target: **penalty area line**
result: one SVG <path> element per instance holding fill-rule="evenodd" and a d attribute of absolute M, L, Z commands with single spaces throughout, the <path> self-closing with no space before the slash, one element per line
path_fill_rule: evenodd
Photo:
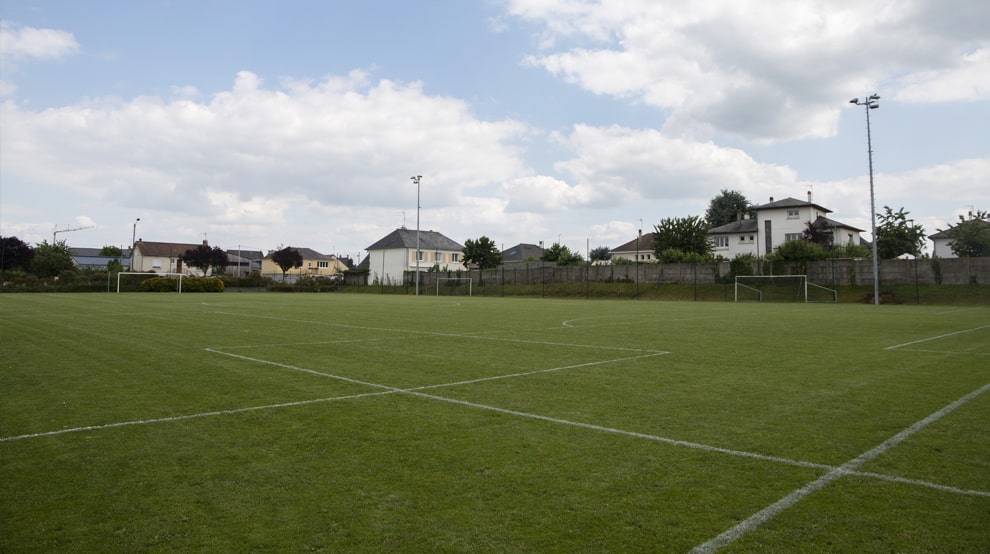
<path fill-rule="evenodd" d="M 893 350 L 912 345 L 937 340 L 948 337 L 973 332 L 985 329 L 990 328 L 990 325 L 985 325 L 979 327 L 957 331 L 936 336 L 920 339 L 897 345 L 885 347 L 885 350 Z"/>
<path fill-rule="evenodd" d="M 792 491 L 779 500 L 757 512 L 742 522 L 691 550 L 692 554 L 707 554 L 729 545 L 739 538 L 777 516 L 780 513 L 788 509 L 810 494 L 821 489 L 843 476 L 855 473 L 858 467 L 893 448 L 911 436 L 990 389 L 990 382 L 960 398 L 923 419 L 916 422 L 880 444 L 838 467 L 832 469 L 817 479 L 808 483 L 804 486 Z"/>

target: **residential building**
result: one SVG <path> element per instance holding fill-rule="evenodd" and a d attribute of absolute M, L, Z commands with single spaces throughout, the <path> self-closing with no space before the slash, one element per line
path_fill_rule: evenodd
<path fill-rule="evenodd" d="M 444 271 L 451 270 L 468 270 L 463 261 L 463 246 L 438 232 L 409 230 L 403 227 L 390 233 L 367 248 L 369 266 L 368 283 L 402 284 L 405 272 L 418 270 L 423 272 L 435 269 Z M 419 248 L 417 257 L 417 233 Z"/>
<path fill-rule="evenodd" d="M 933 243 L 933 251 L 932 256 L 942 258 L 957 258 L 956 254 L 951 249 L 952 240 L 949 229 L 927 236 Z M 957 225 L 966 225 L 970 224 L 990 227 L 990 222 L 979 219 L 970 219 L 956 224 Z"/>
<path fill-rule="evenodd" d="M 185 267 L 180 257 L 188 250 L 199 248 L 199 244 L 156 242 L 138 240 L 135 244 L 132 252 L 131 271 L 138 272 L 171 273 L 182 273 L 199 276 L 204 272 L 197 268 Z"/>
<path fill-rule="evenodd" d="M 612 264 L 619 260 L 627 260 L 633 263 L 644 263 L 657 261 L 653 245 L 653 232 L 647 232 L 622 245 L 610 251 Z"/>
<path fill-rule="evenodd" d="M 769 203 L 752 207 L 755 219 L 741 214 L 736 221 L 710 229 L 709 234 L 714 244 L 714 253 L 728 259 L 744 254 L 750 254 L 759 257 L 771 252 L 786 241 L 802 239 L 809 222 L 831 233 L 833 245 L 860 244 L 862 230 L 826 217 L 832 211 L 813 202 L 810 191 L 806 202 L 790 197 L 775 201 L 771 196 Z"/>
<path fill-rule="evenodd" d="M 521 243 L 502 251 L 502 264 L 508 267 L 515 267 L 528 262 L 539 261 L 542 257 L 544 253 L 544 249 L 540 245 L 534 244 Z"/>
<path fill-rule="evenodd" d="M 261 272 L 262 262 L 265 253 L 259 250 L 238 250 L 227 250 L 228 260 L 227 274 L 237 276 L 246 276 L 255 271 Z"/>
<path fill-rule="evenodd" d="M 115 260 L 119 261 L 122 266 L 126 268 L 129 264 L 131 254 L 130 249 L 122 249 L 122 254 L 119 256 L 100 256 L 101 248 L 70 247 L 69 249 L 75 266 L 81 269 L 106 270 L 108 264 Z"/>
<path fill-rule="evenodd" d="M 283 274 L 282 268 L 271 259 L 271 252 L 261 260 L 261 275 L 278 279 L 284 279 L 292 283 L 302 277 L 327 277 L 335 275 L 341 275 L 348 269 L 346 265 L 334 255 L 327 255 L 308 248 L 291 247 L 299 253 L 302 258 L 302 266 L 297 268 L 291 268 Z"/>

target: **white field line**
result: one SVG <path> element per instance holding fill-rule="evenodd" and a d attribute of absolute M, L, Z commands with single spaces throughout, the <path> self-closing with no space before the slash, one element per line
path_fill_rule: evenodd
<path fill-rule="evenodd" d="M 740 523 L 708 541 L 694 548 L 691 553 L 710 553 L 729 545 L 742 536 L 763 524 L 809 495 L 845 475 L 853 474 L 858 467 L 884 453 L 919 431 L 990 389 L 990 382 L 908 427 L 882 443 L 840 466 L 829 471 L 824 475 L 800 488 L 791 492 L 776 502 L 759 511 Z"/>
<path fill-rule="evenodd" d="M 0 442 L 6 442 L 59 435 L 79 432 L 103 430 L 129 426 L 173 422 L 224 415 L 229 415 L 266 410 L 308 405 L 329 402 L 390 394 L 394 394 L 399 391 L 388 390 L 343 396 L 298 401 L 283 403 L 230 409 L 168 417 L 120 422 L 63 429 L 59 430 L 14 436 L 0 437 Z"/>
<path fill-rule="evenodd" d="M 984 329 L 990 328 L 990 325 L 985 325 L 979 327 L 957 331 L 936 336 L 920 339 L 897 345 L 886 347 L 885 350 L 893 350 L 912 345 L 937 340 L 948 337 L 972 332 Z"/>
<path fill-rule="evenodd" d="M 222 315 L 236 315 L 240 317 L 247 317 L 299 323 L 310 325 L 318 325 L 366 331 L 376 331 L 438 337 L 458 338 L 478 340 L 485 340 L 526 344 L 580 348 L 634 352 L 647 352 L 659 354 L 667 354 L 667 351 L 633 348 L 573 343 L 519 339 L 486 336 L 475 334 L 447 333 L 428 331 L 361 326 L 315 321 L 301 320 L 269 316 L 264 316 L 226 312 L 213 312 Z"/>
<path fill-rule="evenodd" d="M 572 421 L 428 394 L 419 391 L 539 374 L 663 355 L 667 353 L 650 353 L 642 355 L 504 375 L 403 389 L 374 383 L 370 383 L 309 369 L 231 353 L 213 349 L 205 349 L 209 352 L 266 365 L 303 372 L 318 376 L 381 389 L 374 392 L 215 411 L 193 414 L 80 427 L 0 438 L 0 442 L 4 442 L 137 425 L 173 422 L 201 418 L 308 405 L 392 394 L 402 394 L 530 419 L 636 438 L 709 452 L 827 471 L 913 485 L 960 494 L 990 497 L 990 491 L 961 489 L 930 482 L 868 472 L 861 472 L 846 466 L 841 467 L 725 448 L 592 424 Z"/>

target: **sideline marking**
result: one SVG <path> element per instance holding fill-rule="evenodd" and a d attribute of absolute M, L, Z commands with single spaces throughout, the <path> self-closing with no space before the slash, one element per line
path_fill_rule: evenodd
<path fill-rule="evenodd" d="M 728 545 L 742 536 L 763 524 L 809 495 L 841 477 L 852 473 L 861 465 L 884 453 L 905 440 L 912 435 L 990 389 L 990 382 L 964 396 L 903 430 L 887 440 L 802 487 L 791 492 L 776 502 L 766 507 L 735 526 L 693 549 L 691 553 L 708 554 Z"/>
<path fill-rule="evenodd" d="M 978 327 L 949 333 L 937 336 L 925 338 L 901 344 L 893 346 L 886 347 L 885 350 L 892 350 L 907 346 L 940 339 L 956 335 L 963 334 L 980 330 L 990 328 L 990 324 Z"/>

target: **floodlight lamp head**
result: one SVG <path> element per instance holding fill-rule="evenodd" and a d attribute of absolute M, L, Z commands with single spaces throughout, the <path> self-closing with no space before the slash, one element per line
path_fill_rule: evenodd
<path fill-rule="evenodd" d="M 875 93 L 868 98 L 871 100 L 879 100 L 880 98 L 881 97 L 877 94 Z"/>
<path fill-rule="evenodd" d="M 850 104 L 854 104 L 857 105 L 859 104 L 859 100 L 858 98 L 854 98 L 849 101 Z"/>
<path fill-rule="evenodd" d="M 872 102 L 867 106 L 871 109 L 878 109 L 879 107 L 879 105 L 876 101 Z"/>

